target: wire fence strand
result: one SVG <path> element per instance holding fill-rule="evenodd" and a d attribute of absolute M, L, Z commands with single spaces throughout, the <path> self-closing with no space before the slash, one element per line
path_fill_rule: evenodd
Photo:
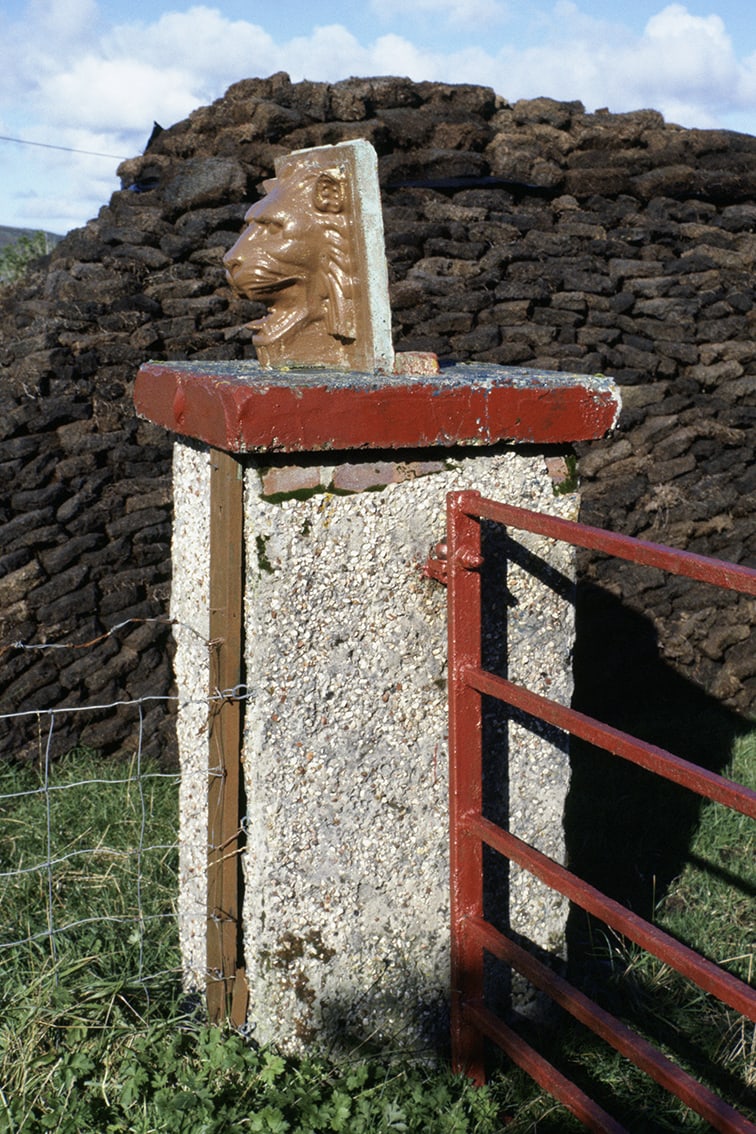
<path fill-rule="evenodd" d="M 93 704 L 82 699 L 38 708 L 0 706 L 4 750 L 0 758 L 0 981 L 20 973 L 29 981 L 40 967 L 51 963 L 60 972 L 79 971 L 82 958 L 93 968 L 93 979 L 125 979 L 144 986 L 170 972 L 177 988 L 188 971 L 179 943 L 179 804 L 181 780 L 173 765 L 161 763 L 162 737 L 185 713 L 197 729 L 219 702 L 247 700 L 253 692 L 244 683 L 231 688 L 197 689 L 187 697 L 157 693 L 131 698 L 127 693 Z M 4 658 L 17 652 L 94 653 L 103 642 L 139 623 L 154 623 L 195 639 L 210 654 L 215 644 L 194 628 L 168 617 L 125 619 L 95 637 L 71 635 L 69 641 L 16 641 L 0 646 Z M 107 721 L 107 735 L 116 737 L 102 750 L 86 742 Z M 204 925 L 205 907 L 194 909 L 200 899 L 192 893 L 189 917 Z M 205 766 L 199 774 L 206 784 L 225 769 Z M 192 829 L 192 837 L 207 840 L 201 829 Z M 184 895 L 182 917 L 187 916 L 187 899 Z"/>
<path fill-rule="evenodd" d="M 178 945 L 178 771 L 162 768 L 144 754 L 147 722 L 155 723 L 154 709 L 163 707 L 166 714 L 182 711 L 177 697 L 152 695 L 132 700 L 125 698 L 98 705 L 77 704 L 0 713 L 0 721 L 36 728 L 37 758 L 14 760 L 11 744 L 0 759 L 0 977 L 7 979 L 49 962 L 63 972 L 67 963 L 83 957 L 92 962 L 94 978 L 117 978 L 145 985 L 171 972 L 178 983 L 181 966 Z M 59 730 L 66 736 L 83 713 L 88 721 L 116 713 L 123 726 L 124 750 L 104 754 L 82 745 L 60 755 Z"/>

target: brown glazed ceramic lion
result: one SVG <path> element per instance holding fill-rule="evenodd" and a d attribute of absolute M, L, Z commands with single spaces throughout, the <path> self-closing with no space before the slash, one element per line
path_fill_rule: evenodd
<path fill-rule="evenodd" d="M 263 367 L 319 366 L 342 370 L 370 370 L 390 368 L 392 361 L 387 283 L 379 277 L 378 284 L 385 289 L 386 300 L 376 303 L 376 267 L 370 232 L 366 236 L 360 165 L 367 155 L 359 148 L 355 162 L 354 142 L 296 152 L 276 161 L 276 179 L 263 184 L 267 194 L 246 212 L 246 229 L 223 259 L 229 281 L 240 294 L 265 303 L 270 311 L 251 326 L 258 359 Z M 385 272 L 381 224 L 380 257 Z M 374 325 L 376 308 L 379 314 L 378 336 Z"/>

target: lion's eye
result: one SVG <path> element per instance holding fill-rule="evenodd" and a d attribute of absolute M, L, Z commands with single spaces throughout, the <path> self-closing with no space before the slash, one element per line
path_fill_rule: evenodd
<path fill-rule="evenodd" d="M 269 231 L 274 234 L 278 234 L 284 231 L 284 223 L 279 219 L 267 217 L 263 215 L 263 216 L 256 218 L 257 223 L 264 226 Z"/>

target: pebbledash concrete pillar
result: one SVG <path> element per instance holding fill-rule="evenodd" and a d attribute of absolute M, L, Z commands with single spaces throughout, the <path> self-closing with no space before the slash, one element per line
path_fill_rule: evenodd
<path fill-rule="evenodd" d="M 444 534 L 446 494 L 461 488 L 568 518 L 577 517 L 577 493 L 555 493 L 550 446 L 602 436 L 616 423 L 620 402 L 610 379 L 471 364 L 439 368 L 429 356 L 393 356 L 375 158 L 366 142 L 353 142 L 292 155 L 279 163 L 276 180 L 247 216 L 248 228 L 225 259 L 234 286 L 264 301 L 271 312 L 251 329 L 260 362 L 147 363 L 136 378 L 136 411 L 177 434 L 174 462 L 173 596 L 182 774 L 180 932 L 187 985 L 202 989 L 207 981 L 207 691 L 210 681 L 210 470 L 213 451 L 236 454 L 243 485 L 243 900 L 241 926 L 248 1001 L 245 1020 L 254 1037 L 292 1050 L 317 1042 L 352 1046 L 361 1040 L 424 1051 L 443 1042 L 449 977 L 446 593 L 422 568 Z M 484 649 L 489 668 L 566 704 L 571 697 L 573 550 L 540 537 L 511 533 L 486 543 Z M 558 861 L 564 861 L 563 813 L 570 772 L 564 737 L 497 715 L 485 735 L 486 788 L 493 817 Z M 493 917 L 547 950 L 564 950 L 566 910 L 563 900 L 514 868 L 492 874 L 485 899 Z"/>

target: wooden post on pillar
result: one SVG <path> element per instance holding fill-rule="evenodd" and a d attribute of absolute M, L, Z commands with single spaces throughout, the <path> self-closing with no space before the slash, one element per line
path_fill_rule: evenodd
<path fill-rule="evenodd" d="M 210 532 L 210 682 L 208 791 L 207 938 L 207 1005 L 210 1022 L 221 1023 L 227 1020 L 239 1028 L 246 1020 L 247 988 L 244 970 L 241 922 L 242 895 L 241 852 L 244 840 L 241 825 L 242 778 L 241 773 L 241 703 L 237 691 L 242 679 L 243 490 L 242 464 L 223 450 L 211 449 Z M 231 691 L 227 697 L 218 697 L 219 691 Z"/>

